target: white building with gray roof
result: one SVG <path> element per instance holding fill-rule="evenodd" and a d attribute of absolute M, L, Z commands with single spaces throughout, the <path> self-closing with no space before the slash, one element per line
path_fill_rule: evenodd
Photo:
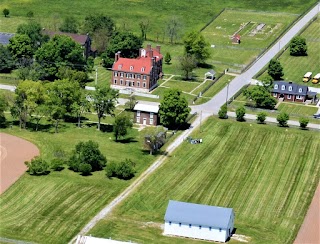
<path fill-rule="evenodd" d="M 234 219 L 235 215 L 232 208 L 228 208 L 213 206 L 190 203 L 176 201 L 170 200 L 166 212 L 164 219 L 165 220 L 164 235 L 171 235 L 215 241 L 222 242 L 226 242 L 232 234 L 234 227 Z"/>

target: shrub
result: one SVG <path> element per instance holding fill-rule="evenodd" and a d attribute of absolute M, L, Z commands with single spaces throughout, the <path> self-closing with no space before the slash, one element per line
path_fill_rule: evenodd
<path fill-rule="evenodd" d="M 115 177 L 116 175 L 117 168 L 117 164 L 115 162 L 111 162 L 109 163 L 108 163 L 105 169 L 106 170 L 106 174 L 108 178 Z"/>
<path fill-rule="evenodd" d="M 220 111 L 219 109 L 218 115 L 220 119 L 227 119 L 228 118 L 227 113 L 227 107 L 228 106 L 224 105 L 222 107 L 221 105 Z"/>
<path fill-rule="evenodd" d="M 306 39 L 300 36 L 297 36 L 293 38 L 290 43 L 290 55 L 293 56 L 307 56 L 307 48 Z"/>
<path fill-rule="evenodd" d="M 166 64 L 170 64 L 171 60 L 171 56 L 169 52 L 168 51 L 165 55 L 164 59 Z"/>
<path fill-rule="evenodd" d="M 28 173 L 31 175 L 42 175 L 47 174 L 50 172 L 49 169 L 49 165 L 45 160 L 38 156 L 36 156 L 30 161 L 26 161 L 25 164 L 28 168 Z"/>
<path fill-rule="evenodd" d="M 26 15 L 28 18 L 33 18 L 34 16 L 34 15 L 33 11 L 28 11 Z"/>
<path fill-rule="evenodd" d="M 55 171 L 60 171 L 64 169 L 64 161 L 60 159 L 56 158 L 52 160 L 51 163 L 51 169 L 53 169 Z"/>
<path fill-rule="evenodd" d="M 3 8 L 3 13 L 5 17 L 9 16 L 10 13 L 9 9 L 5 8 L 4 10 Z"/>
<path fill-rule="evenodd" d="M 119 163 L 118 164 L 113 162 L 109 163 L 106 167 L 106 174 L 108 178 L 115 177 L 120 178 L 118 179 L 123 179 L 127 180 L 132 178 L 134 175 L 136 171 L 135 170 L 135 164 L 129 159 L 125 159 L 125 160 Z"/>
<path fill-rule="evenodd" d="M 277 116 L 277 120 L 280 126 L 283 127 L 287 126 L 287 122 L 289 119 L 289 115 L 287 113 L 283 112 L 282 112 Z"/>
<path fill-rule="evenodd" d="M 236 109 L 236 117 L 237 121 L 242 121 L 246 120 L 244 118 L 246 111 L 244 107 L 242 106 Z"/>
<path fill-rule="evenodd" d="M 266 119 L 267 115 L 267 113 L 265 112 L 259 112 L 257 115 L 257 116 L 256 120 L 260 123 L 264 123 Z"/>
<path fill-rule="evenodd" d="M 307 127 L 307 126 L 309 122 L 309 119 L 304 117 L 302 117 L 299 119 L 300 127 L 304 129 Z"/>
<path fill-rule="evenodd" d="M 85 163 L 81 163 L 79 166 L 79 172 L 81 172 L 83 176 L 91 174 L 92 168 L 90 164 Z"/>

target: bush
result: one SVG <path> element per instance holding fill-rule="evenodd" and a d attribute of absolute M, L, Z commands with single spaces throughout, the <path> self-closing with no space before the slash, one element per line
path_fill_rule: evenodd
<path fill-rule="evenodd" d="M 280 126 L 283 127 L 287 126 L 287 122 L 289 119 L 289 115 L 287 113 L 283 112 L 282 112 L 277 116 L 277 120 Z"/>
<path fill-rule="evenodd" d="M 135 164 L 129 159 L 127 159 L 117 164 L 117 163 L 112 162 L 110 163 L 106 166 L 106 174 L 108 178 L 115 177 L 120 178 L 118 179 L 123 179 L 127 180 L 132 178 L 135 174 Z"/>
<path fill-rule="evenodd" d="M 5 17 L 9 16 L 10 13 L 9 9 L 5 8 L 4 10 L 3 8 L 3 13 Z"/>
<path fill-rule="evenodd" d="M 305 129 L 307 126 L 309 122 L 309 119 L 307 118 L 302 117 L 299 119 L 300 127 L 303 129 Z"/>
<path fill-rule="evenodd" d="M 79 166 L 79 172 L 83 173 L 81 174 L 85 176 L 91 174 L 92 168 L 90 164 L 85 163 L 81 163 Z"/>
<path fill-rule="evenodd" d="M 257 115 L 257 116 L 256 120 L 260 123 L 264 123 L 266 119 L 267 115 L 267 113 L 263 112 L 259 112 Z"/>
<path fill-rule="evenodd" d="M 28 161 L 25 162 L 25 164 L 28 168 L 28 173 L 31 175 L 42 175 L 47 174 L 50 172 L 49 169 L 49 165 L 45 160 L 38 156 L 35 156 L 30 162 Z"/>
<path fill-rule="evenodd" d="M 228 118 L 227 113 L 227 107 L 228 106 L 224 105 L 222 107 L 221 105 L 220 111 L 219 109 L 218 115 L 220 119 L 227 119 Z"/>
<path fill-rule="evenodd" d="M 300 36 L 297 36 L 293 38 L 290 43 L 290 55 L 293 56 L 307 56 L 307 48 L 306 39 Z"/>
<path fill-rule="evenodd" d="M 51 163 L 51 169 L 53 169 L 55 171 L 60 171 L 64 169 L 64 161 L 60 159 L 56 158 L 52 160 Z"/>
<path fill-rule="evenodd" d="M 244 107 L 242 106 L 236 109 L 236 117 L 237 121 L 242 121 L 246 120 L 244 118 L 246 111 Z"/>
<path fill-rule="evenodd" d="M 33 11 L 28 11 L 26 15 L 28 18 L 33 18 L 34 16 L 34 15 Z"/>

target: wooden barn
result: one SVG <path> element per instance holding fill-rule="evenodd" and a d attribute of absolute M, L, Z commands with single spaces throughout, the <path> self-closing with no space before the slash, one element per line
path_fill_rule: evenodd
<path fill-rule="evenodd" d="M 165 220 L 164 235 L 171 235 L 215 241 L 222 242 L 226 242 L 232 234 L 234 227 L 234 212 L 232 208 L 228 208 L 213 206 L 190 203 L 175 201 L 170 200 L 166 212 L 164 220 Z"/>

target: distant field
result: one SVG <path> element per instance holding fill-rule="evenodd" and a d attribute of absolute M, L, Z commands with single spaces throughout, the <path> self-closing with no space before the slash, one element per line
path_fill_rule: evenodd
<path fill-rule="evenodd" d="M 320 73 L 320 55 L 319 57 L 320 49 L 320 20 L 319 18 L 311 24 L 301 35 L 302 37 L 306 38 L 308 49 L 308 56 L 300 57 L 296 57 L 290 56 L 289 48 L 281 55 L 279 59 L 281 64 L 283 67 L 284 75 L 283 79 L 292 81 L 296 83 L 307 85 L 309 86 L 320 87 L 320 83 L 314 85 L 310 80 L 308 83 L 304 83 L 302 80 L 305 73 L 309 72 L 309 71 L 313 73 L 313 76 L 318 73 Z M 265 72 L 259 79 L 263 78 L 267 73 Z"/>
<path fill-rule="evenodd" d="M 195 243 L 195 240 L 163 236 L 161 227 L 169 199 L 228 207 L 234 208 L 236 216 L 235 221 L 236 233 L 244 235 L 252 239 L 249 243 L 292 243 L 303 220 L 320 176 L 319 134 L 311 131 L 300 131 L 296 129 L 287 130 L 278 127 L 221 120 L 210 118 L 202 127 L 202 132 L 196 131 L 192 136 L 196 138 L 203 138 L 203 144 L 193 145 L 185 142 L 169 157 L 167 162 L 149 178 L 127 199 L 117 208 L 111 216 L 99 222 L 89 234 L 94 236 L 124 240 L 129 240 L 139 243 Z M 239 243 L 232 239 L 230 243 Z"/>
<path fill-rule="evenodd" d="M 0 237 L 30 241 L 37 243 L 66 243 L 105 205 L 128 186 L 133 180 L 126 181 L 106 178 L 105 171 L 95 172 L 92 176 L 84 177 L 67 169 L 60 172 L 52 172 L 46 176 L 30 176 L 26 174 L 0 196 L 1 207 L 0 212 Z M 129 158 L 136 162 L 137 175 L 145 170 L 155 158 L 142 150 L 143 130 L 140 134 L 136 129 L 131 129 L 128 137 L 131 141 L 124 143 L 116 143 L 112 132 L 100 132 L 96 130 L 96 126 L 80 129 L 76 128 L 73 124 L 61 124 L 60 133 L 56 134 L 49 132 L 33 132 L 19 129 L 15 126 L 11 129 L 1 129 L 1 132 L 6 132 L 27 139 L 34 143 L 40 148 L 41 154 L 48 161 L 52 160 L 54 148 L 62 147 L 68 154 L 78 142 L 92 140 L 98 142 L 101 151 L 107 158 L 108 162 L 123 160 Z M 92 120 L 98 120 L 93 115 Z"/>
<path fill-rule="evenodd" d="M 26 15 L 28 11 L 33 11 L 35 19 L 41 22 L 45 28 L 57 28 L 65 16 L 74 16 L 81 22 L 87 14 L 91 14 L 102 13 L 110 16 L 115 19 L 118 27 L 122 29 L 124 25 L 128 29 L 140 34 L 139 21 L 143 19 L 150 19 L 152 28 L 149 35 L 154 38 L 158 35 L 162 38 L 168 20 L 174 17 L 180 22 L 181 30 L 180 34 L 187 30 L 199 30 L 224 8 L 229 8 L 252 9 L 262 11 L 273 11 L 295 13 L 301 13 L 310 7 L 317 0 L 307 0 L 302 2 L 298 0 L 290 0 L 285 3 L 273 0 L 267 0 L 256 4 L 256 0 L 240 1 L 234 0 L 218 1 L 213 4 L 211 0 L 195 1 L 180 1 L 176 0 L 170 1 L 144 0 L 135 1 L 121 0 L 111 0 L 106 3 L 105 1 L 90 1 L 82 0 L 74 1 L 54 0 L 40 1 L 42 0 L 2 0 L 0 4 L 0 9 L 9 8 L 11 17 L 23 17 L 27 20 Z M 0 31 L 10 30 L 5 26 L 9 23 L 2 20 L 0 26 Z M 15 28 L 10 27 L 11 31 Z M 15 18 L 14 22 L 18 22 Z"/>

